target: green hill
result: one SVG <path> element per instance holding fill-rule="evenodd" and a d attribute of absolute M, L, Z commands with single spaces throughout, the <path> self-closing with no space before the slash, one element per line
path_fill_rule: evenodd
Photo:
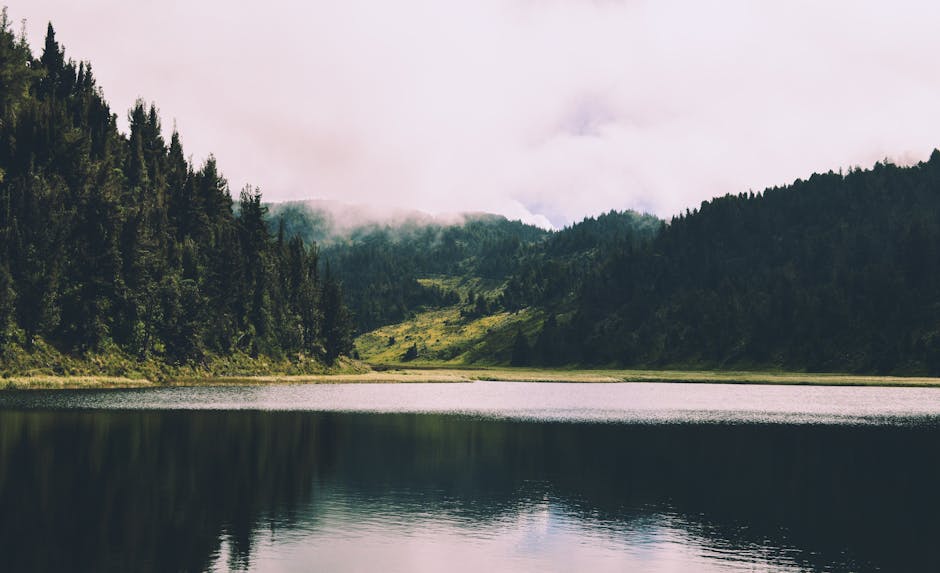
<path fill-rule="evenodd" d="M 288 370 L 318 369 L 352 350 L 351 327 L 337 281 L 329 272 L 320 273 L 318 251 L 298 239 L 271 236 L 259 190 L 247 186 L 235 201 L 214 157 L 197 166 L 187 160 L 177 131 L 167 143 L 156 108 L 139 101 L 129 114 L 129 134 L 122 134 L 88 63 L 67 59 L 50 24 L 41 56 L 35 59 L 24 37 L 15 37 L 4 9 L 0 23 L 0 373 L 26 369 L 58 374 L 87 370 L 130 372 L 143 365 L 150 369 L 238 364 L 243 359 L 282 364 Z"/>
<path fill-rule="evenodd" d="M 90 356 L 117 356 L 120 364 L 204 365 L 233 357 L 319 365 L 354 351 L 372 362 L 667 368 L 775 369 L 940 375 L 940 150 L 923 163 L 903 168 L 884 161 L 867 170 L 818 174 L 782 187 L 715 198 L 668 221 L 630 211 L 612 211 L 553 232 L 490 214 L 460 214 L 446 217 L 321 201 L 263 205 L 259 190 L 246 187 L 235 201 L 213 158 L 198 166 L 186 159 L 178 132 L 165 142 L 157 108 L 138 102 L 129 115 L 129 134 L 122 134 L 87 62 L 69 61 L 50 27 L 41 56 L 36 59 L 24 39 L 13 36 L 5 11 L 0 24 L 0 329 L 0 351 L 6 364 L 53 360 L 48 371 Z"/>
<path fill-rule="evenodd" d="M 940 374 L 940 151 L 926 162 L 906 168 L 880 162 L 871 169 L 821 174 L 761 192 L 718 197 L 666 222 L 630 212 L 605 214 L 550 233 L 493 218 L 455 226 L 384 227 L 361 233 L 323 250 L 355 295 L 352 310 L 360 315 L 358 349 L 368 360 L 394 361 L 417 343 L 419 361 L 504 364 L 512 362 L 512 346 L 526 350 L 525 363 L 539 366 L 580 365 L 630 367 L 749 368 L 913 374 Z"/>

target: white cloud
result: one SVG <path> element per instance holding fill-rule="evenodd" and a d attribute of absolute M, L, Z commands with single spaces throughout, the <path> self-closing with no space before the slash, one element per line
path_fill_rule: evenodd
<path fill-rule="evenodd" d="M 260 185 L 269 201 L 318 197 L 436 211 L 488 210 L 536 222 L 560 224 L 613 208 L 637 208 L 668 216 L 716 195 L 786 183 L 814 171 L 872 162 L 885 156 L 905 160 L 924 159 L 940 141 L 940 36 L 935 33 L 940 7 L 931 2 L 751 2 L 535 0 L 294 2 L 274 0 L 262 3 L 9 0 L 11 18 L 28 18 L 33 46 L 40 47 L 46 20 L 52 20 L 71 57 L 91 60 L 102 87 L 121 116 L 139 95 L 158 103 L 168 127 L 176 119 L 188 152 L 200 158 L 214 152 L 235 189 L 247 182 Z"/>

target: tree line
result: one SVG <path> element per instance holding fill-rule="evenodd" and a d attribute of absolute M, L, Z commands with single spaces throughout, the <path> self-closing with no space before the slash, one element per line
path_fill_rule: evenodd
<path fill-rule="evenodd" d="M 471 320 L 494 313 L 534 309 L 540 323 L 518 331 L 489 358 L 521 365 L 716 368 L 781 368 L 798 370 L 940 375 L 940 150 L 927 161 L 903 168 L 885 160 L 869 168 L 817 174 L 789 185 L 714 198 L 667 221 L 633 212 L 610 212 L 550 233 L 501 218 L 482 219 L 454 226 L 368 229 L 330 246 L 330 254 L 357 289 L 352 310 L 359 312 L 361 331 L 400 321 L 424 309 L 460 304 L 462 319 Z M 486 295 L 471 292 L 465 300 L 421 286 L 416 279 L 437 275 L 496 280 L 502 286 Z"/>
<path fill-rule="evenodd" d="M 50 23 L 40 58 L 34 58 L 24 36 L 13 34 L 5 9 L 0 20 L 0 350 L 12 344 L 28 348 L 41 340 L 67 353 L 119 351 L 142 358 L 156 358 L 172 363 L 198 361 L 208 354 L 225 355 L 238 352 L 282 358 L 297 355 L 332 361 L 352 351 L 352 321 L 339 282 L 328 266 L 321 273 L 318 246 L 270 229 L 267 212 L 258 189 L 246 186 L 234 200 L 213 156 L 198 167 L 185 157 L 179 133 L 175 129 L 167 144 L 157 109 L 139 100 L 129 114 L 129 133 L 122 134 L 88 63 L 67 59 Z"/>
<path fill-rule="evenodd" d="M 631 212 L 609 212 L 552 233 L 496 216 L 471 216 L 458 225 L 365 226 L 319 250 L 316 243 L 318 215 L 282 208 L 270 216 L 258 190 L 246 186 L 235 200 L 213 157 L 198 166 L 187 160 L 177 131 L 165 142 L 158 110 L 139 101 L 128 115 L 129 133 L 121 133 L 88 63 L 69 60 L 50 25 L 41 56 L 35 59 L 23 36 L 14 35 L 4 10 L 0 24 L 0 349 L 46 342 L 69 354 L 111 350 L 180 364 L 238 352 L 276 357 L 303 355 L 331 361 L 352 351 L 352 335 L 432 308 L 462 304 L 464 318 L 536 308 L 542 323 L 511 338 L 516 363 L 638 366 L 741 367 L 940 374 L 940 151 L 925 162 L 905 168 L 881 161 L 871 169 L 815 175 L 786 186 L 716 198 L 667 221 Z M 418 281 L 431 275 L 480 279 L 503 286 L 466 296 Z"/>
<path fill-rule="evenodd" d="M 934 151 L 929 160 L 906 168 L 882 161 L 871 168 L 818 174 L 786 186 L 716 198 L 673 218 L 649 241 L 609 244 L 585 273 L 564 280 L 553 291 L 530 294 L 522 303 L 536 305 L 549 315 L 538 338 L 514 341 L 520 353 L 535 364 L 765 368 L 940 375 L 940 151 Z"/>
<path fill-rule="evenodd" d="M 332 232 L 331 213 L 302 203 L 272 204 L 271 229 L 283 225 L 290 237 L 299 236 L 309 244 L 324 239 L 322 252 L 344 284 L 349 305 L 354 311 L 357 332 L 362 333 L 384 325 L 400 322 L 423 310 L 454 305 L 464 301 L 456 291 L 419 283 L 418 279 L 435 276 L 452 276 L 502 281 L 512 273 L 527 250 L 549 235 L 545 230 L 500 216 L 487 214 L 465 214 L 460 222 L 442 223 L 431 220 L 407 220 L 396 223 L 363 223 L 344 232 Z M 467 306 L 478 314 L 490 314 L 489 305 L 482 313 L 476 297 L 471 296 Z"/>

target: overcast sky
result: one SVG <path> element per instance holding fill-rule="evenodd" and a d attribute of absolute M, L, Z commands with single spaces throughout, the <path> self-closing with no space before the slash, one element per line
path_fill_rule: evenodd
<path fill-rule="evenodd" d="M 268 201 L 321 197 L 435 211 L 483 210 L 556 226 L 613 208 L 647 211 L 666 217 L 718 195 L 783 184 L 818 171 L 871 163 L 886 156 L 901 164 L 924 160 L 940 142 L 940 3 L 935 2 L 627 0 L 380 0 L 284 1 L 5 0 L 13 22 L 26 18 L 28 35 L 38 56 L 48 20 L 71 58 L 91 61 L 100 85 L 122 121 L 138 96 L 157 104 L 168 132 L 176 122 L 186 150 L 198 163 L 214 152 L 235 193 L 245 182 L 260 186 Z"/>

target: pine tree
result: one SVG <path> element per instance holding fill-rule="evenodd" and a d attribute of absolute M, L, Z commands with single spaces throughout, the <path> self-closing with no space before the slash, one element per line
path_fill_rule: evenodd
<path fill-rule="evenodd" d="M 15 129 L 20 112 L 29 101 L 29 90 L 36 77 L 38 72 L 29 67 L 31 57 L 25 37 L 16 40 L 11 31 L 6 7 L 0 9 L 0 87 L 0 130 L 7 134 Z M 12 151 L 9 147 L 12 142 L 10 137 L 4 137 L 0 142 L 0 185 L 4 181 L 8 162 L 11 160 Z M 0 219 L 0 225 L 4 224 Z"/>
<path fill-rule="evenodd" d="M 333 363 L 340 355 L 347 355 L 353 350 L 353 327 L 351 317 L 343 301 L 339 283 L 334 279 L 328 263 L 324 278 L 321 304 L 323 319 L 323 331 L 325 354 L 325 358 L 328 363 Z"/>
<path fill-rule="evenodd" d="M 271 352 L 271 328 L 270 291 L 273 285 L 270 268 L 272 244 L 265 220 L 266 208 L 261 202 L 260 191 L 247 186 L 241 191 L 239 206 L 238 225 L 242 255 L 245 261 L 245 285 L 247 289 L 248 303 L 247 327 L 253 335 L 251 341 L 253 354 Z"/>
<path fill-rule="evenodd" d="M 561 333 L 557 323 L 556 317 L 553 313 L 545 320 L 534 347 L 534 352 L 535 360 L 542 365 L 551 366 L 556 366 L 563 362 L 565 355 L 565 349 L 561 339 Z"/>
<path fill-rule="evenodd" d="M 0 262 L 0 357 L 5 348 L 12 338 L 14 323 L 14 313 L 16 302 L 16 295 L 12 277 L 6 267 Z"/>
<path fill-rule="evenodd" d="M 520 327 L 516 333 L 512 348 L 512 352 L 510 360 L 510 364 L 513 366 L 526 366 L 531 364 L 531 354 L 529 344 L 527 339 Z"/>
<path fill-rule="evenodd" d="M 352 326 L 337 280 L 320 284 L 317 246 L 291 240 L 282 229 L 275 241 L 270 237 L 268 216 L 259 190 L 246 187 L 235 210 L 229 188 L 212 155 L 198 171 L 185 159 L 180 135 L 175 129 L 167 146 L 156 106 L 139 100 L 129 112 L 129 135 L 122 135 L 94 80 L 90 63 L 68 60 L 50 23 L 41 57 L 35 61 L 24 38 L 14 38 L 5 9 L 0 18 L 0 198 L 0 344 L 44 339 L 65 352 L 112 350 L 179 363 L 202 359 L 207 353 L 249 352 L 277 357 L 297 352 L 332 360 L 351 351 Z"/>
<path fill-rule="evenodd" d="M 324 341 L 324 314 L 321 302 L 321 288 L 318 270 L 319 254 L 315 244 L 305 252 L 301 240 L 292 241 L 291 276 L 292 283 L 291 292 L 296 295 L 295 311 L 300 318 L 302 337 L 302 350 L 312 356 L 323 356 L 326 352 Z"/>
<path fill-rule="evenodd" d="M 56 40 L 54 27 L 50 21 L 47 26 L 47 31 L 44 42 L 44 49 L 39 61 L 44 72 L 44 76 L 39 81 L 38 89 L 40 96 L 49 98 L 61 97 L 68 86 L 64 85 L 67 75 L 67 70 L 64 52 Z"/>

